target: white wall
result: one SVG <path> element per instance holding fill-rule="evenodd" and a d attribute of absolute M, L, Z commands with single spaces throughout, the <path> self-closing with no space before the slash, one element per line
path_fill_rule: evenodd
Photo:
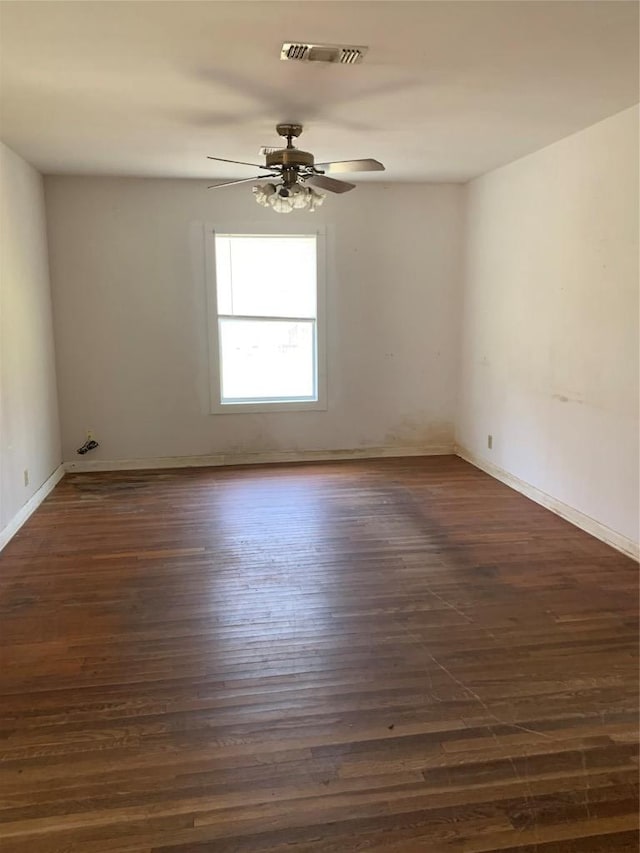
<path fill-rule="evenodd" d="M 463 314 L 461 378 L 457 442 L 483 464 L 495 465 L 631 541 L 638 543 L 638 112 L 635 107 L 474 181 L 468 186 L 466 279 Z M 487 434 L 493 434 L 493 451 L 487 448 Z"/>
<path fill-rule="evenodd" d="M 0 143 L 0 451 L 0 547 L 29 501 L 61 463 L 53 336 L 42 179 L 37 172 L 9 148 Z M 24 469 L 29 471 L 29 486 L 24 485 Z"/>
<path fill-rule="evenodd" d="M 290 217 L 328 225 L 328 412 L 210 415 L 202 221 L 222 226 L 240 221 L 273 221 L 278 214 L 258 208 L 248 186 L 208 191 L 204 181 L 55 177 L 45 179 L 57 347 L 64 458 L 66 462 L 156 458 L 250 452 L 413 447 L 452 448 L 459 341 L 459 309 L 463 187 L 451 185 L 361 185 L 349 195 L 328 198 L 320 212 L 279 215 L 284 230 Z M 75 454 L 90 427 L 101 447 L 83 459 Z"/>

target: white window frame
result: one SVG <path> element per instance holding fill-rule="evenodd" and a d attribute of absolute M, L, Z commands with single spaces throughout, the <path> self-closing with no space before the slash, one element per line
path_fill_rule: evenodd
<path fill-rule="evenodd" d="M 210 388 L 210 413 L 217 414 L 262 413 L 318 411 L 327 410 L 326 341 L 326 228 L 295 223 L 267 224 L 261 223 L 236 223 L 223 227 L 210 224 L 205 225 L 205 255 L 207 298 Z M 315 350 L 316 384 L 317 400 L 294 400 L 274 402 L 261 401 L 251 402 L 222 403 L 221 388 L 221 362 L 219 332 L 219 317 L 217 301 L 216 260 L 216 233 L 226 236 L 314 236 L 316 240 L 317 273 L 316 280 L 316 296 L 317 300 Z M 296 318 L 258 317 L 256 319 L 274 320 Z"/>

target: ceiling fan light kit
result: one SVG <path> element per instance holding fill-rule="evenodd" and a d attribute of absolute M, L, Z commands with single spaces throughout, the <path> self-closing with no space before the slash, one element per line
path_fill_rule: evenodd
<path fill-rule="evenodd" d="M 281 213 L 288 213 L 295 209 L 306 209 L 313 213 L 322 204 L 326 194 L 318 192 L 312 188 L 297 184 L 287 191 L 271 183 L 253 186 L 253 191 L 257 204 Z"/>
<path fill-rule="evenodd" d="M 299 136 L 303 129 L 301 124 L 283 123 L 276 126 L 277 133 L 288 141 L 285 148 L 265 148 L 265 165 L 255 164 L 210 156 L 208 159 L 263 169 L 266 173 L 249 178 L 230 181 L 208 187 L 215 189 L 237 184 L 275 178 L 279 182 L 254 185 L 253 192 L 257 203 L 281 213 L 288 213 L 295 209 L 313 211 L 323 203 L 325 194 L 316 190 L 315 186 L 333 193 L 345 193 L 355 188 L 354 184 L 326 176 L 325 171 L 347 172 L 368 171 L 381 171 L 385 168 L 383 164 L 373 159 L 328 162 L 315 164 L 314 155 L 293 146 L 293 139 Z"/>

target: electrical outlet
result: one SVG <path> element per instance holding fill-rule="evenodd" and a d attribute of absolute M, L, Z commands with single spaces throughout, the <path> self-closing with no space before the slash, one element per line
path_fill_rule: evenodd
<path fill-rule="evenodd" d="M 490 450 L 493 448 L 493 436 L 490 434 L 489 433 L 487 440 L 487 445 Z"/>
<path fill-rule="evenodd" d="M 90 428 L 88 428 L 86 432 L 86 437 L 88 441 L 93 440 L 94 436 L 94 431 Z"/>
<path fill-rule="evenodd" d="M 29 471 L 28 469 L 24 469 L 23 476 L 24 474 L 24 485 L 26 488 L 29 484 Z"/>

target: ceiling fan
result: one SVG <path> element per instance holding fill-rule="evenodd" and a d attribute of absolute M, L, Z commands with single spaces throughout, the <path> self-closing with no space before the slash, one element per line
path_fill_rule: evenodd
<path fill-rule="evenodd" d="M 224 182 L 208 187 L 213 189 L 260 180 L 276 179 L 275 182 L 254 186 L 253 190 L 258 203 L 266 207 L 270 207 L 278 212 L 289 212 L 294 209 L 308 209 L 312 211 L 324 201 L 324 194 L 316 191 L 315 187 L 335 193 L 343 193 L 356 188 L 354 184 L 325 175 L 325 171 L 338 172 L 383 171 L 385 165 L 374 159 L 327 162 L 315 164 L 313 154 L 296 148 L 292 141 L 302 133 L 303 125 L 285 123 L 276 125 L 276 132 L 287 140 L 286 148 L 268 149 L 265 155 L 265 165 L 256 164 L 216 157 L 207 157 L 217 161 L 255 167 L 265 172 L 250 178 Z"/>

